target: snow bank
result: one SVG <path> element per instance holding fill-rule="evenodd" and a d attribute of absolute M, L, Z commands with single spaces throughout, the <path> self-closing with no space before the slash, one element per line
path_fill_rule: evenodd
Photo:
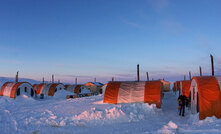
<path fill-rule="evenodd" d="M 49 98 L 54 99 L 66 99 L 66 96 L 69 95 L 74 95 L 76 94 L 65 90 L 58 90 L 53 94 L 55 95 Z"/>
<path fill-rule="evenodd" d="M 177 130 L 178 127 L 174 122 L 170 121 L 169 122 L 166 126 L 165 124 L 164 127 L 158 131 L 158 133 L 167 134 L 173 134 L 171 133 L 175 134 Z"/>
<path fill-rule="evenodd" d="M 106 123 L 121 122 L 137 122 L 141 120 L 147 119 L 150 116 L 162 111 L 155 107 L 155 105 L 149 105 L 145 103 L 136 103 L 134 104 L 125 104 L 115 105 L 102 110 L 99 109 L 94 107 L 89 110 L 85 111 L 78 115 L 74 115 L 72 118 L 73 121 L 81 122 L 90 123 L 94 125 Z M 100 103 L 93 103 L 96 104 L 101 104 L 99 100 L 98 102 Z"/>
<path fill-rule="evenodd" d="M 179 116 L 177 109 L 177 97 L 169 93 L 165 93 L 163 101 L 162 109 L 157 109 L 155 105 L 150 105 L 142 103 L 124 104 L 120 104 L 116 105 L 112 104 L 103 104 L 103 95 L 94 96 L 72 99 L 65 99 L 66 95 L 71 93 L 64 90 L 58 90 L 55 94 L 55 96 L 48 99 L 38 99 L 30 97 L 24 95 L 14 99 L 0 95 L 0 130 L 1 134 L 5 134 L 9 133 L 16 134 L 37 133 L 41 134 L 48 133 L 77 133 L 81 134 L 86 133 L 92 133 L 101 134 L 105 133 L 110 134 L 123 134 L 134 133 L 138 134 L 161 133 L 165 134 L 178 133 L 221 133 L 221 120 L 214 117 L 210 117 L 203 120 L 199 120 L 198 115 L 191 115 L 187 108 L 185 117 Z"/>

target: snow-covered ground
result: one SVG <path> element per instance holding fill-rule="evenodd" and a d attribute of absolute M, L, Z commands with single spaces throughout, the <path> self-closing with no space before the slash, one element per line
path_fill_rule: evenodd
<path fill-rule="evenodd" d="M 56 134 L 65 133 L 70 134 L 74 133 L 81 134 L 89 133 L 100 134 L 122 134 L 126 133 L 133 134 L 164 133 L 221 133 L 221 120 L 217 119 L 214 117 L 208 118 L 200 122 L 197 115 L 192 115 L 187 111 L 185 117 L 178 116 L 177 103 L 177 97 L 172 93 L 166 93 L 163 100 L 162 109 L 158 109 L 153 105 L 139 103 L 114 105 L 115 104 L 102 104 L 103 96 L 101 95 L 67 100 L 65 97 L 68 94 L 67 91 L 60 91 L 54 95 L 56 96 L 42 100 L 34 99 L 24 95 L 16 98 L 15 100 L 7 97 L 0 96 L 0 133 L 3 134 L 16 133 L 39 134 L 52 133 Z"/>

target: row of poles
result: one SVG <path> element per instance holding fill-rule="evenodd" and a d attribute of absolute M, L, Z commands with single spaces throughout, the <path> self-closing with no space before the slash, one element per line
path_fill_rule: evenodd
<path fill-rule="evenodd" d="M 18 78 L 19 70 L 16 74 L 15 81 L 18 82 Z M 50 82 L 54 83 L 54 75 L 52 75 L 52 81 Z M 42 83 L 45 83 L 44 76 L 42 79 Z M 77 78 L 75 78 L 75 83 L 77 86 Z M 112 81 L 114 81 L 114 77 L 112 77 Z M 96 82 L 96 78 L 94 78 L 94 82 Z M 58 83 L 60 83 L 60 80 L 58 80 Z"/>
<path fill-rule="evenodd" d="M 214 75 L 214 60 L 212 55 L 210 53 L 211 65 L 211 73 L 213 77 Z M 200 76 L 202 76 L 202 69 L 200 65 L 199 68 Z M 189 72 L 189 78 L 191 81 L 192 76 L 191 78 L 191 72 Z M 185 75 L 184 76 L 184 80 L 186 80 Z"/>
<path fill-rule="evenodd" d="M 210 54 L 211 61 L 212 75 L 213 77 L 214 75 L 214 63 L 213 56 Z M 139 83 L 140 79 L 139 68 L 139 64 L 137 64 L 137 80 Z M 202 70 L 201 66 L 199 66 L 200 76 L 202 76 Z M 148 82 L 149 80 L 149 75 L 147 71 L 146 73 L 146 78 Z M 16 82 L 18 82 L 18 76 L 19 70 L 16 74 Z M 52 83 L 54 83 L 54 75 L 52 75 Z M 191 81 L 191 72 L 189 72 L 189 78 Z M 77 78 L 75 78 L 75 83 L 77 86 Z M 45 83 L 44 77 L 43 76 L 42 82 Z M 186 80 L 186 76 L 184 74 L 184 80 Z M 114 81 L 114 77 L 112 77 L 112 81 Z M 96 82 L 96 78 L 94 78 L 94 82 Z M 58 83 L 60 83 L 60 80 L 58 80 Z"/>
<path fill-rule="evenodd" d="M 137 64 L 137 80 L 139 83 L 140 79 L 139 68 L 139 64 Z M 146 74 L 147 81 L 149 81 L 149 75 L 147 71 Z"/>
<path fill-rule="evenodd" d="M 214 76 L 214 62 L 213 57 L 210 53 L 211 65 L 212 76 Z M 140 79 L 139 68 L 139 64 L 137 64 L 137 80 L 139 83 Z M 200 65 L 199 68 L 200 76 L 202 76 L 202 69 Z M 149 75 L 147 71 L 146 73 L 147 81 L 149 81 Z M 192 76 L 191 78 L 191 72 L 189 72 L 189 78 L 191 81 Z M 186 80 L 186 76 L 184 74 L 184 80 Z"/>

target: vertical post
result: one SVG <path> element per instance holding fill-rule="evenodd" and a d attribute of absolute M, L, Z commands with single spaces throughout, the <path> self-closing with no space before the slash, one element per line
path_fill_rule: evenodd
<path fill-rule="evenodd" d="M 189 79 L 191 80 L 192 79 L 191 76 L 191 72 L 189 72 Z"/>
<path fill-rule="evenodd" d="M 77 76 L 75 79 L 75 85 L 77 85 Z"/>
<path fill-rule="evenodd" d="M 186 76 L 184 74 L 184 80 L 186 80 Z"/>
<path fill-rule="evenodd" d="M 58 83 L 60 83 L 60 80 L 58 80 Z"/>
<path fill-rule="evenodd" d="M 177 88 L 177 83 L 175 83 L 175 94 L 176 96 Z"/>
<path fill-rule="evenodd" d="M 146 73 L 147 81 L 149 81 L 149 75 L 147 71 Z"/>
<path fill-rule="evenodd" d="M 52 83 L 54 83 L 54 75 L 52 75 Z"/>
<path fill-rule="evenodd" d="M 202 71 L 201 66 L 199 66 L 200 74 L 201 77 L 202 75 Z"/>
<path fill-rule="evenodd" d="M 137 64 L 137 81 L 139 82 L 140 81 L 139 74 L 139 64 Z"/>
<path fill-rule="evenodd" d="M 114 77 L 112 77 L 112 83 L 114 81 Z"/>
<path fill-rule="evenodd" d="M 214 64 L 213 57 L 210 53 L 211 60 L 212 72 L 212 76 L 214 76 Z"/>
<path fill-rule="evenodd" d="M 94 82 L 96 82 L 96 76 L 94 79 Z"/>
<path fill-rule="evenodd" d="M 42 82 L 44 83 L 44 76 Z"/>
<path fill-rule="evenodd" d="M 19 71 L 17 71 L 16 76 L 16 80 L 14 81 L 18 82 L 18 75 Z"/>

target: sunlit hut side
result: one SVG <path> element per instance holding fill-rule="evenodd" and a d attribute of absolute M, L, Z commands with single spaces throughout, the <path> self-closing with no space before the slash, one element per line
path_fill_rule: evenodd
<path fill-rule="evenodd" d="M 164 80 L 160 80 L 163 85 L 163 92 L 170 92 L 170 82 L 168 82 Z"/>
<path fill-rule="evenodd" d="M 103 85 L 102 83 L 98 82 L 86 82 L 88 83 L 84 84 L 85 87 L 93 93 L 98 92 L 99 92 L 101 88 Z"/>
<path fill-rule="evenodd" d="M 181 94 L 187 96 L 185 97 L 189 97 L 190 91 L 189 91 L 191 83 L 191 80 L 184 80 L 179 82 L 181 83 L 179 84 L 180 86 L 180 90 Z"/>
<path fill-rule="evenodd" d="M 65 90 L 66 90 L 73 93 L 77 94 L 81 93 L 82 90 L 86 88 L 84 85 L 65 85 Z"/>
<path fill-rule="evenodd" d="M 109 83 L 105 83 L 101 88 L 99 92 L 100 94 L 104 94 L 106 88 L 108 84 Z M 113 81 L 112 80 L 112 82 L 113 82 Z"/>
<path fill-rule="evenodd" d="M 161 81 L 156 81 L 132 82 L 127 82 L 123 81 L 125 82 L 110 82 L 108 83 L 104 92 L 104 98 L 103 103 L 110 103 L 114 104 L 125 103 L 129 103 L 142 102 L 152 104 L 156 104 L 157 108 L 160 108 L 161 106 L 161 99 L 163 88 L 163 83 L 162 85 Z"/>
<path fill-rule="evenodd" d="M 34 96 L 34 92 L 33 88 L 31 84 L 27 82 L 6 82 L 6 84 L 5 82 L 1 88 L 0 92 L 0 96 L 7 96 L 11 98 L 14 98 L 15 100 L 16 97 L 21 95 Z"/>
<path fill-rule="evenodd" d="M 173 92 L 175 92 L 179 91 L 179 96 L 180 94 L 180 81 L 176 81 L 175 83 L 174 81 L 174 85 Z"/>
<path fill-rule="evenodd" d="M 220 92 L 221 78 L 220 76 L 216 77 L 212 76 L 203 76 L 201 77 L 193 77 L 192 81 L 191 82 L 190 90 L 191 106 L 191 112 L 194 114 L 198 112 L 199 112 L 199 119 L 202 120 L 206 118 L 207 117 L 215 116 L 217 118 L 221 118 L 221 97 Z"/>
<path fill-rule="evenodd" d="M 27 82 L 18 82 L 18 76 L 19 70 L 16 74 L 15 78 L 15 82 L 7 82 L 2 85 L 0 92 L 0 96 L 7 96 L 11 98 L 14 98 L 15 100 L 16 96 L 25 95 L 30 96 L 34 96 L 34 94 L 35 94 L 31 84 Z"/>
<path fill-rule="evenodd" d="M 38 95 L 44 94 L 42 95 L 46 96 L 44 95 L 49 96 L 54 96 L 55 92 L 57 92 L 59 90 L 64 90 L 65 87 L 64 86 L 62 83 L 49 83 L 51 84 L 42 83 L 40 84 L 35 84 L 33 87 L 36 92 L 37 96 Z"/>

